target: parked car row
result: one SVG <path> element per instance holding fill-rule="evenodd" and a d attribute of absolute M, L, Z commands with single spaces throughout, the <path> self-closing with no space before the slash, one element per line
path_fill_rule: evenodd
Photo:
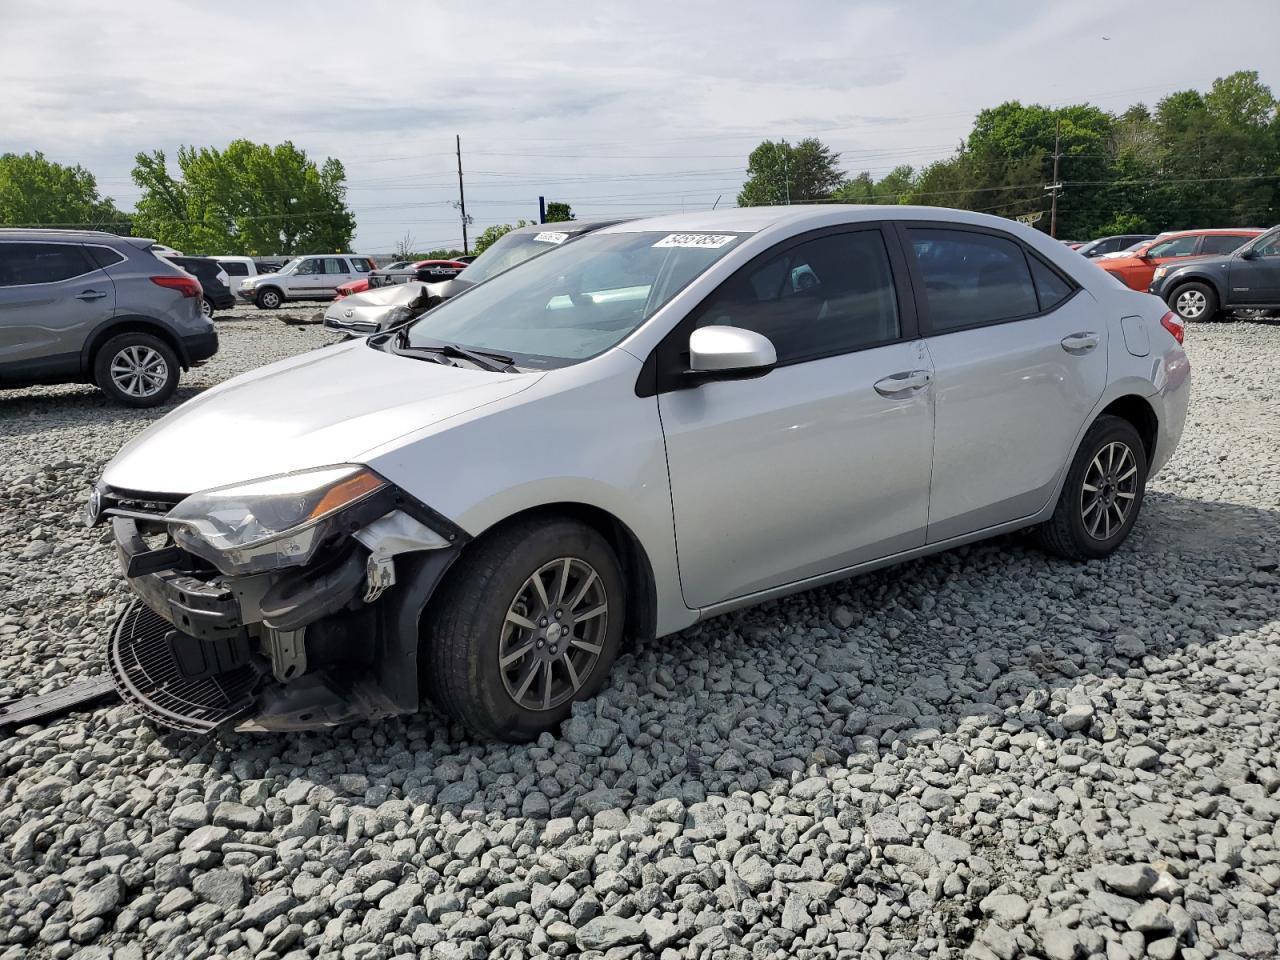
<path fill-rule="evenodd" d="M 1096 265 L 1127 287 L 1161 296 L 1183 321 L 1209 320 L 1224 311 L 1265 311 L 1280 310 L 1280 228 L 1241 227 L 1171 231 L 1148 237 L 1133 235 L 1104 238 L 1077 247 L 1077 252 L 1095 260 Z M 1134 240 L 1129 246 L 1111 250 L 1125 240 Z"/>

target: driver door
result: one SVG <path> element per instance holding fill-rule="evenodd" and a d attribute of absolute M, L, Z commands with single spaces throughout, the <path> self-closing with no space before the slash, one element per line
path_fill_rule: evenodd
<path fill-rule="evenodd" d="M 771 339 L 778 355 L 777 367 L 757 378 L 697 383 L 677 380 L 657 398 L 667 449 L 681 583 L 687 606 L 703 608 L 907 550 L 925 543 L 932 444 L 931 364 L 916 334 L 914 311 L 898 241 L 876 227 L 822 231 L 783 243 L 745 265 L 710 296 L 659 347 L 658 360 L 665 369 L 687 364 L 688 336 L 696 326 L 727 325 L 753 330 Z"/>
<path fill-rule="evenodd" d="M 1248 248 L 1250 256 L 1247 260 L 1239 251 L 1231 261 L 1229 267 L 1229 297 L 1232 305 L 1253 306 L 1280 306 L 1280 230 L 1276 230 L 1262 237 Z"/>

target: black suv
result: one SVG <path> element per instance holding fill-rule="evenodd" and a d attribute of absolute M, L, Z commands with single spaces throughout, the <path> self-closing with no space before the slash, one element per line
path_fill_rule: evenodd
<path fill-rule="evenodd" d="M 1209 320 L 1222 311 L 1280 309 L 1280 227 L 1275 227 L 1227 255 L 1179 261 L 1160 266 L 1155 272 L 1147 292 L 1161 297 L 1185 321 Z"/>
<path fill-rule="evenodd" d="M 188 256 L 169 256 L 168 260 L 199 279 L 202 289 L 202 311 L 206 317 L 212 317 L 216 310 L 230 310 L 235 306 L 236 299 L 227 282 L 227 275 L 221 264 L 213 258 Z"/>

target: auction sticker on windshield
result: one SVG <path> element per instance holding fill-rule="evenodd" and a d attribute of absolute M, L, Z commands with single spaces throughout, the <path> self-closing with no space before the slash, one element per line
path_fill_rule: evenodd
<path fill-rule="evenodd" d="M 707 248 L 716 249 L 724 246 L 736 239 L 736 235 L 686 234 L 670 234 L 652 245 L 656 248 L 684 247 L 691 248 Z"/>
<path fill-rule="evenodd" d="M 538 242 L 557 244 L 565 242 L 569 238 L 569 233 L 559 232 L 539 232 L 533 239 Z"/>

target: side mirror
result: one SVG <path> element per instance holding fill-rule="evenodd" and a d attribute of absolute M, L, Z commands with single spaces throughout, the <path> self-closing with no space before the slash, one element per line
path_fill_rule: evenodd
<path fill-rule="evenodd" d="M 756 332 L 731 326 L 713 325 L 696 329 L 690 334 L 689 349 L 689 375 L 701 380 L 746 378 L 765 375 L 777 364 L 776 350 L 768 338 Z"/>
<path fill-rule="evenodd" d="M 1258 255 L 1255 249 L 1250 247 L 1240 251 L 1239 255 L 1242 260 L 1251 260 L 1256 259 Z"/>

